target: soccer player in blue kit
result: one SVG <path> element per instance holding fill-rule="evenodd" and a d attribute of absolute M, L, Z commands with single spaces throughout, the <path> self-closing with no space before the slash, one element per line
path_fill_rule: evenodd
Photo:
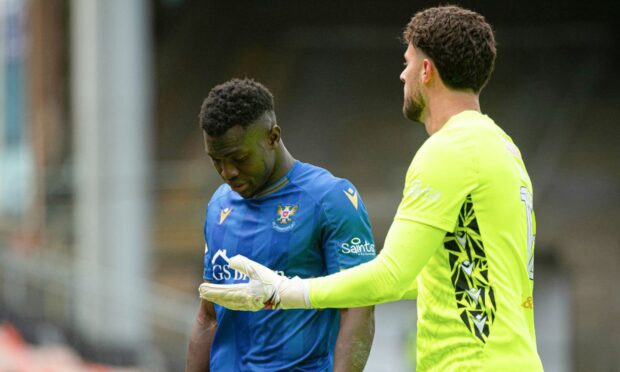
<path fill-rule="evenodd" d="M 215 168 L 225 182 L 216 190 L 208 204 L 204 228 L 205 243 L 204 280 L 218 284 L 231 284 L 248 282 L 247 276 L 230 268 L 227 259 L 240 253 L 271 268 L 280 275 L 305 278 L 325 276 L 366 262 L 375 257 L 375 247 L 366 209 L 355 187 L 347 180 L 335 177 L 326 170 L 294 159 L 284 146 L 274 112 L 273 96 L 262 84 L 250 79 L 233 79 L 213 88 L 203 103 L 199 117 L 204 136 L 206 150 Z M 252 312 L 231 310 L 202 299 L 188 347 L 186 371 L 361 371 L 366 363 L 374 334 L 373 307 L 340 309 Z"/>

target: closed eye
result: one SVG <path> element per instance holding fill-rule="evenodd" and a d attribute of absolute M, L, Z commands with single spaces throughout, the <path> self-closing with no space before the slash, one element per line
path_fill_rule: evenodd
<path fill-rule="evenodd" d="M 248 155 L 243 155 L 245 156 L 241 156 L 232 158 L 234 161 L 238 162 L 242 162 L 248 159 Z"/>

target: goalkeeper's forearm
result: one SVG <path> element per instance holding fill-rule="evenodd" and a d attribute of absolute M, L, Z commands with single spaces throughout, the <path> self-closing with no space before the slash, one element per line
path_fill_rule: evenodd
<path fill-rule="evenodd" d="M 228 261 L 231 268 L 249 276 L 251 280 L 247 283 L 217 285 L 204 282 L 199 289 L 202 298 L 233 310 L 256 311 L 266 308 L 278 309 L 313 308 L 346 308 L 367 306 L 380 303 L 402 299 L 416 293 L 414 281 L 428 260 L 442 244 L 445 231 L 426 225 L 408 220 L 395 220 L 387 235 L 383 251 L 372 261 L 341 272 L 324 277 L 312 279 L 288 278 L 279 276 L 272 270 L 239 254 Z"/>
<path fill-rule="evenodd" d="M 423 224 L 406 220 L 395 220 L 390 228 L 386 238 L 383 250 L 374 260 L 347 270 L 324 277 L 305 280 L 304 284 L 311 308 L 344 308 L 366 306 L 391 301 L 400 300 L 410 290 L 412 283 L 429 259 L 442 244 L 445 235 L 445 231 Z"/>

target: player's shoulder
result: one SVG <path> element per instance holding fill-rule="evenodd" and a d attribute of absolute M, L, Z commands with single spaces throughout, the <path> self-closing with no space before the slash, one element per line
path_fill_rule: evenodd
<path fill-rule="evenodd" d="M 488 137 L 488 135 L 498 130 L 498 128 L 493 121 L 487 116 L 475 111 L 465 111 L 451 117 L 442 128 L 428 138 L 418 151 L 419 157 L 426 161 L 435 162 L 442 162 L 448 159 L 456 158 L 464 160 L 476 154 L 481 141 Z"/>
<path fill-rule="evenodd" d="M 431 136 L 435 142 L 462 143 L 476 143 L 483 139 L 493 136 L 502 131 L 489 116 L 476 111 L 465 111 L 451 117 L 446 123 L 443 128 L 436 133 L 436 135 Z"/>
<path fill-rule="evenodd" d="M 349 180 L 335 176 L 329 171 L 321 167 L 307 163 L 300 163 L 299 168 L 296 172 L 295 177 L 293 181 L 297 187 L 302 189 L 318 203 L 326 203 L 336 195 L 341 196 L 344 190 L 353 194 L 357 193 L 354 185 Z"/>
<path fill-rule="evenodd" d="M 231 197 L 233 194 L 232 190 L 228 184 L 221 184 L 216 190 L 213 194 L 209 202 L 209 205 L 216 204 L 221 202 Z"/>

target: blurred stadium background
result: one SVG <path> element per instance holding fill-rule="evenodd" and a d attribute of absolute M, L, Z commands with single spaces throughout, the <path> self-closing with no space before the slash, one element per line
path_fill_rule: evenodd
<path fill-rule="evenodd" d="M 220 181 L 203 152 L 202 135 L 196 119 L 201 102 L 212 86 L 233 77 L 254 77 L 272 89 L 285 142 L 296 158 L 319 165 L 356 183 L 368 207 L 377 241 L 382 242 L 399 200 L 406 167 L 426 135 L 422 127 L 407 122 L 401 115 L 402 86 L 398 78 L 402 65 L 401 30 L 416 10 L 437 3 L 426 1 L 342 1 L 59 0 L 0 0 L 0 371 L 77 370 L 179 371 L 183 368 L 187 339 L 198 305 L 196 289 L 201 280 L 203 246 L 202 227 L 205 204 Z M 538 230 L 536 245 L 536 320 L 539 350 L 547 371 L 620 371 L 620 104 L 619 2 L 608 1 L 478 1 L 457 2 L 484 14 L 495 28 L 500 50 L 495 74 L 482 96 L 482 106 L 519 144 L 534 182 Z M 377 332 L 367 371 L 402 371 L 414 369 L 415 302 L 403 302 L 377 306 Z"/>

